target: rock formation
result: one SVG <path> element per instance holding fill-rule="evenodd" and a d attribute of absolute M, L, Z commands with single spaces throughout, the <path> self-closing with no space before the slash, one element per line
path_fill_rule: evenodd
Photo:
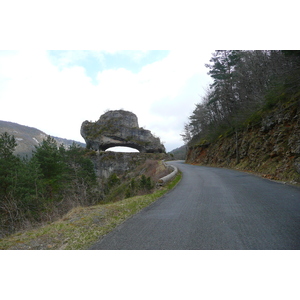
<path fill-rule="evenodd" d="M 100 152 L 90 153 L 89 157 L 93 163 L 95 172 L 97 176 L 98 182 L 105 181 L 111 174 L 115 174 L 118 176 L 126 176 L 131 177 L 130 173 L 139 168 L 137 167 L 143 165 L 147 161 L 161 161 L 167 158 L 167 154 L 161 153 L 155 153 L 151 154 L 147 153 L 125 153 L 108 151 L 106 152 Z M 143 169 L 139 171 L 143 172 Z"/>
<path fill-rule="evenodd" d="M 121 110 L 116 110 L 114 111 L 109 111 L 102 115 L 98 121 L 94 122 L 84 121 L 81 127 L 81 134 L 86 142 L 86 147 L 89 149 L 106 151 L 109 147 L 122 146 L 133 148 L 143 153 L 165 153 L 165 148 L 161 143 L 159 138 L 153 136 L 151 132 L 142 128 L 139 128 L 137 116 L 132 112 Z"/>

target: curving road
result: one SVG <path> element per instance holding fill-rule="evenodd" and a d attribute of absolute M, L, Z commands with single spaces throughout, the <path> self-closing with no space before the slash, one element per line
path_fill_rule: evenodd
<path fill-rule="evenodd" d="M 226 169 L 187 165 L 182 161 L 168 162 L 178 167 L 183 172 L 183 177 L 177 187 L 151 205 L 122 224 L 90 248 L 93 249 L 175 249 L 179 250 L 190 249 L 288 249 L 300 249 L 300 188 L 286 185 L 241 172 Z"/>

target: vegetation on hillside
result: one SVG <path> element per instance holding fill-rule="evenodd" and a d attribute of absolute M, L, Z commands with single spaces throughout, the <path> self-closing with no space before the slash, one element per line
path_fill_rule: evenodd
<path fill-rule="evenodd" d="M 103 236 L 130 217 L 151 204 L 170 190 L 181 180 L 181 175 L 179 172 L 176 177 L 165 186 L 158 188 L 155 192 L 144 195 L 131 197 L 114 203 L 100 204 L 87 207 L 78 207 L 74 208 L 57 221 L 51 223 L 41 227 L 16 233 L 0 240 L 0 249 L 23 250 L 32 250 L 47 249 L 51 250 L 60 249 L 58 250 L 66 249 L 70 250 L 74 249 L 88 249 L 91 245 L 99 240 Z"/>
<path fill-rule="evenodd" d="M 197 105 L 192 114 L 189 118 L 189 122 L 185 124 L 182 137 L 187 146 L 207 145 L 222 136 L 235 134 L 237 138 L 239 131 L 250 123 L 259 122 L 262 112 L 272 109 L 278 103 L 284 104 L 291 101 L 300 103 L 300 51 L 247 51 L 225 50 L 219 50 L 214 53 L 210 61 L 206 66 L 213 82 L 208 88 L 205 95 Z M 237 152 L 237 164 L 240 159 Z"/>
<path fill-rule="evenodd" d="M 129 174 L 125 172 L 118 175 L 113 173 L 107 178 L 97 178 L 94 164 L 90 158 L 95 152 L 81 147 L 74 143 L 67 150 L 64 144 L 58 145 L 55 139 L 49 136 L 38 145 L 33 152 L 32 156 L 23 158 L 14 154 L 17 143 L 14 136 L 4 131 L 0 136 L 0 237 L 26 228 L 35 227 L 45 223 L 55 221 L 73 208 L 79 206 L 84 207 L 97 204 L 114 202 L 138 195 L 152 193 L 156 188 L 155 183 L 160 177 L 165 176 L 167 171 L 162 162 L 149 158 L 141 164 L 137 164 L 135 170 Z"/>
<path fill-rule="evenodd" d="M 168 174 L 169 171 L 164 167 L 161 161 L 151 159 L 147 159 L 144 163 L 137 165 L 134 171 L 129 174 L 125 172 L 121 175 L 117 175 L 116 173 L 112 173 L 103 183 L 101 188 L 104 193 L 104 196 L 102 202 L 106 203 L 119 201 L 133 196 L 142 195 L 154 192 L 156 188 L 156 183 L 158 179 Z"/>
<path fill-rule="evenodd" d="M 58 146 L 55 140 L 49 136 L 38 146 L 36 146 L 31 158 L 21 158 L 14 155 L 14 150 L 17 144 L 14 136 L 4 132 L 0 136 L 0 234 L 7 234 L 26 227 L 44 222 L 51 221 L 65 213 L 74 206 L 83 205 L 91 205 L 99 202 L 99 196 L 95 174 L 91 160 L 85 157 L 86 150 L 74 144 L 67 151 L 63 145 Z"/>

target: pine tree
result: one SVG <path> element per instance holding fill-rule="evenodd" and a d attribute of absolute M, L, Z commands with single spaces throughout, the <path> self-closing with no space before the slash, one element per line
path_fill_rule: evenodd
<path fill-rule="evenodd" d="M 223 118 L 227 120 L 228 116 L 229 116 L 234 112 L 238 98 L 236 97 L 235 88 L 235 68 L 239 61 L 241 55 L 241 51 L 233 50 L 217 50 L 213 55 L 210 61 L 213 64 L 207 64 L 205 65 L 209 70 L 208 74 L 213 78 L 213 82 L 210 86 L 211 91 L 209 104 L 207 105 L 214 104 L 216 101 L 220 107 L 223 114 Z"/>
<path fill-rule="evenodd" d="M 17 144 L 14 136 L 10 135 L 6 132 L 0 134 L 0 195 L 6 196 L 12 188 L 14 184 L 17 172 L 18 165 L 20 164 L 20 159 L 13 154 L 14 151 Z"/>
<path fill-rule="evenodd" d="M 63 161 L 63 156 L 61 152 L 58 148 L 56 141 L 49 135 L 46 140 L 42 140 L 44 141 L 34 150 L 32 159 L 36 161 L 39 165 L 41 172 L 43 176 L 43 183 L 46 188 L 47 192 L 47 197 L 53 201 L 55 194 L 59 195 L 59 190 L 63 187 L 64 181 L 65 169 L 65 165 Z"/>

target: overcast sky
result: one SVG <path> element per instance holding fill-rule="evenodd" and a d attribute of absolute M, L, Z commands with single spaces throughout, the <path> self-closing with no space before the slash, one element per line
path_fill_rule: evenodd
<path fill-rule="evenodd" d="M 45 51 L 41 50 L 15 51 L 0 51 L 0 97 L 1 101 L 0 120 L 15 122 L 20 124 L 37 128 L 51 135 L 84 142 L 80 134 L 81 123 L 86 120 L 95 121 L 107 110 L 123 109 L 131 111 L 137 115 L 140 127 L 144 127 L 160 137 L 168 152 L 184 144 L 180 136 L 184 125 L 195 106 L 200 100 L 210 80 L 204 64 L 209 62 L 213 50 L 205 49 L 160 51 L 152 50 L 117 50 L 85 51 L 81 50 L 71 51 Z"/>

